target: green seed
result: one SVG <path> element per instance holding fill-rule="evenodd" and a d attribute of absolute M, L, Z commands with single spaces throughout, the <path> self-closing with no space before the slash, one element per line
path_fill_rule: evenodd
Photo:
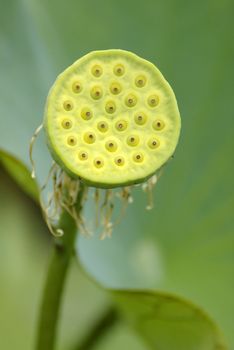
<path fill-rule="evenodd" d="M 151 138 L 150 139 L 147 144 L 148 144 L 149 148 L 153 149 L 158 148 L 160 144 L 159 140 L 153 137 Z"/>
<path fill-rule="evenodd" d="M 62 122 L 62 127 L 65 129 L 70 129 L 72 126 L 72 121 L 69 119 L 64 119 Z"/>
<path fill-rule="evenodd" d="M 98 158 L 97 158 L 95 159 L 94 160 L 94 166 L 97 168 L 102 168 L 104 165 L 104 161 L 102 159 Z"/>
<path fill-rule="evenodd" d="M 140 75 L 136 77 L 135 82 L 136 86 L 140 88 L 144 87 L 146 83 L 146 77 L 144 75 Z"/>
<path fill-rule="evenodd" d="M 75 146 L 77 144 L 77 140 L 76 137 L 72 136 L 69 136 L 67 139 L 67 141 L 68 145 L 73 146 Z"/>
<path fill-rule="evenodd" d="M 88 159 L 88 153 L 84 151 L 81 151 L 79 154 L 79 159 L 83 161 Z"/>
<path fill-rule="evenodd" d="M 117 83 L 112 83 L 110 87 L 110 90 L 112 94 L 117 95 L 121 92 L 122 89 L 120 84 L 116 82 Z"/>
<path fill-rule="evenodd" d="M 102 75 L 103 71 L 101 66 L 99 65 L 94 65 L 91 70 L 92 73 L 94 77 L 100 77 Z"/>
<path fill-rule="evenodd" d="M 126 129 L 128 125 L 127 121 L 125 120 L 120 120 L 116 122 L 115 126 L 118 131 L 122 131 L 126 130 Z"/>
<path fill-rule="evenodd" d="M 80 82 L 77 81 L 73 83 L 72 88 L 73 92 L 76 93 L 80 93 L 82 90 L 82 86 Z"/>
<path fill-rule="evenodd" d="M 129 94 L 125 99 L 125 104 L 129 107 L 134 107 L 136 105 L 137 101 L 137 97 L 133 94 Z"/>
<path fill-rule="evenodd" d="M 114 101 L 108 101 L 105 106 L 105 109 L 107 113 L 112 114 L 116 111 L 116 106 Z"/>
<path fill-rule="evenodd" d="M 123 166 L 125 162 L 124 157 L 120 156 L 117 156 L 115 159 L 115 164 L 119 166 Z"/>
<path fill-rule="evenodd" d="M 117 143 L 113 140 L 108 140 L 105 145 L 106 149 L 110 152 L 115 152 L 117 149 Z"/>
<path fill-rule="evenodd" d="M 144 158 L 143 154 L 139 152 L 137 154 L 136 152 L 133 156 L 134 163 L 135 162 L 139 163 L 143 162 Z"/>
<path fill-rule="evenodd" d="M 157 95 L 151 95 L 149 96 L 147 102 L 148 100 L 148 105 L 151 107 L 156 107 L 159 103 L 159 96 Z"/>
<path fill-rule="evenodd" d="M 147 117 L 145 113 L 139 112 L 141 113 L 137 113 L 134 118 L 136 124 L 140 125 L 144 125 L 147 121 Z"/>
<path fill-rule="evenodd" d="M 92 132 L 86 132 L 84 135 L 84 141 L 89 144 L 93 144 L 95 142 L 96 138 L 95 134 Z"/>
<path fill-rule="evenodd" d="M 118 64 L 114 67 L 113 71 L 116 76 L 123 76 L 125 72 L 125 69 L 123 65 L 122 64 Z"/>
<path fill-rule="evenodd" d="M 165 123 L 161 120 L 155 120 L 153 123 L 153 128 L 156 130 L 161 130 L 165 127 Z"/>
<path fill-rule="evenodd" d="M 90 93 L 91 97 L 96 100 L 100 99 L 102 96 L 102 91 L 101 87 L 97 86 L 95 86 L 91 89 Z"/>
<path fill-rule="evenodd" d="M 90 120 L 93 116 L 93 114 L 90 108 L 86 107 L 84 107 L 81 111 L 81 117 L 85 120 Z"/>
<path fill-rule="evenodd" d="M 100 132 L 105 133 L 108 129 L 108 124 L 104 121 L 100 121 L 97 125 L 97 127 Z"/>
<path fill-rule="evenodd" d="M 66 111 L 69 111 L 73 109 L 73 105 L 72 101 L 67 100 L 63 102 L 63 106 Z"/>
<path fill-rule="evenodd" d="M 138 145 L 140 140 L 139 138 L 140 137 L 136 135 L 132 135 L 127 138 L 127 143 L 128 145 L 133 147 Z"/>

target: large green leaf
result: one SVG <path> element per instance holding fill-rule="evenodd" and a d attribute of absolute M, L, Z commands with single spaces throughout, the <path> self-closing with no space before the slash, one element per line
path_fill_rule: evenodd
<path fill-rule="evenodd" d="M 0 0 L 0 78 L 0 147 L 28 164 L 28 144 L 34 129 L 41 123 L 46 95 L 57 74 L 79 57 L 90 50 L 108 48 L 121 48 L 131 50 L 157 64 L 172 85 L 177 96 L 182 118 L 182 137 L 175 158 L 166 169 L 155 192 L 155 209 L 151 212 L 144 211 L 144 197 L 137 190 L 134 203 L 120 226 L 116 228 L 113 239 L 102 242 L 95 238 L 89 240 L 81 238 L 79 244 L 79 254 L 85 269 L 104 286 L 112 287 L 147 288 L 155 287 L 186 297 L 207 310 L 218 322 L 234 349 L 233 331 L 234 291 L 233 275 L 234 269 L 233 239 L 234 235 L 233 208 L 234 201 L 232 152 L 234 145 L 232 131 L 234 126 L 232 101 L 233 69 L 233 2 L 229 0 L 221 1 L 159 1 L 147 0 L 143 2 L 128 0 L 91 2 L 84 0 L 79 1 L 11 0 L 7 2 Z M 50 162 L 43 135 L 35 147 L 35 157 L 40 181 L 46 176 Z"/>
<path fill-rule="evenodd" d="M 190 303 L 170 295 L 160 293 L 144 291 L 117 291 L 113 293 L 115 301 L 120 304 L 123 314 L 127 319 L 129 325 L 141 335 L 150 349 L 169 350 L 167 349 L 180 350 L 223 350 L 227 349 L 221 334 L 215 325 L 204 312 Z"/>
<path fill-rule="evenodd" d="M 20 161 L 13 156 L 7 153 L 0 150 L 0 162 L 20 187 L 27 193 L 36 201 L 38 200 L 39 194 L 38 188 L 36 182 L 32 179 L 31 174 L 31 173 L 27 167 Z"/>

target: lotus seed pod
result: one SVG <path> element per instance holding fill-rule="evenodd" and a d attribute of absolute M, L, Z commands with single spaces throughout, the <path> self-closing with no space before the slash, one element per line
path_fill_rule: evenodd
<path fill-rule="evenodd" d="M 157 172 L 172 156 L 178 142 L 180 131 L 180 116 L 175 96 L 170 86 L 157 68 L 151 63 L 130 52 L 122 50 L 105 50 L 92 52 L 79 59 L 58 76 L 48 96 L 43 124 L 46 131 L 49 148 L 54 159 L 64 171 L 74 178 L 80 179 L 87 185 L 104 188 L 110 188 L 126 186 L 143 182 Z"/>

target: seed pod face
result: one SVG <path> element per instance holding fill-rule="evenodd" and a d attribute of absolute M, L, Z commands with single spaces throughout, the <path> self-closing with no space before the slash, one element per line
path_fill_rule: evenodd
<path fill-rule="evenodd" d="M 99 187 L 108 188 L 124 186 L 142 182 L 152 175 L 173 155 L 179 138 L 180 128 L 180 117 L 175 96 L 171 88 L 158 69 L 151 63 L 130 52 L 121 50 L 106 50 L 92 52 L 78 60 L 59 75 L 52 88 L 47 100 L 44 122 L 49 148 L 54 159 L 65 171 L 75 178 L 80 178 L 89 185 Z"/>

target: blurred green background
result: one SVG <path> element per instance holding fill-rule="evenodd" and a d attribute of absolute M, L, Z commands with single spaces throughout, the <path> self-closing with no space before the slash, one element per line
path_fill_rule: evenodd
<path fill-rule="evenodd" d="M 28 165 L 28 147 L 30 138 L 35 128 L 41 123 L 45 100 L 49 89 L 58 74 L 75 60 L 89 51 L 98 49 L 119 48 L 130 50 L 156 64 L 173 88 L 177 97 L 182 119 L 182 134 L 175 157 L 166 168 L 155 191 L 155 209 L 149 213 L 145 209 L 145 195 L 135 190 L 134 201 L 121 224 L 117 227 L 111 240 L 100 241 L 95 237 L 91 239 L 80 237 L 77 248 L 84 270 L 102 286 L 114 288 L 156 288 L 189 299 L 209 313 L 220 327 L 230 345 L 230 349 L 234 349 L 234 214 L 233 157 L 234 143 L 233 132 L 234 122 L 233 103 L 234 59 L 233 0 L 191 1 L 179 0 L 111 1 L 69 0 L 65 1 L 51 0 L 0 0 L 0 149 L 13 155 Z M 3 161 L 0 180 L 0 349 L 32 350 L 37 311 L 50 245 L 50 235 L 43 221 L 38 206 L 19 187 L 31 193 L 29 182 L 21 179 L 21 170 Z M 65 302 L 58 349 L 75 349 L 79 341 L 108 306 L 110 302 L 107 294 L 90 281 L 75 262 L 70 272 Z M 117 324 L 96 349 L 145 349 L 140 339 L 122 324 Z M 42 135 L 34 149 L 40 183 L 46 176 L 51 162 Z M 9 178 L 6 167 L 13 177 Z"/>

